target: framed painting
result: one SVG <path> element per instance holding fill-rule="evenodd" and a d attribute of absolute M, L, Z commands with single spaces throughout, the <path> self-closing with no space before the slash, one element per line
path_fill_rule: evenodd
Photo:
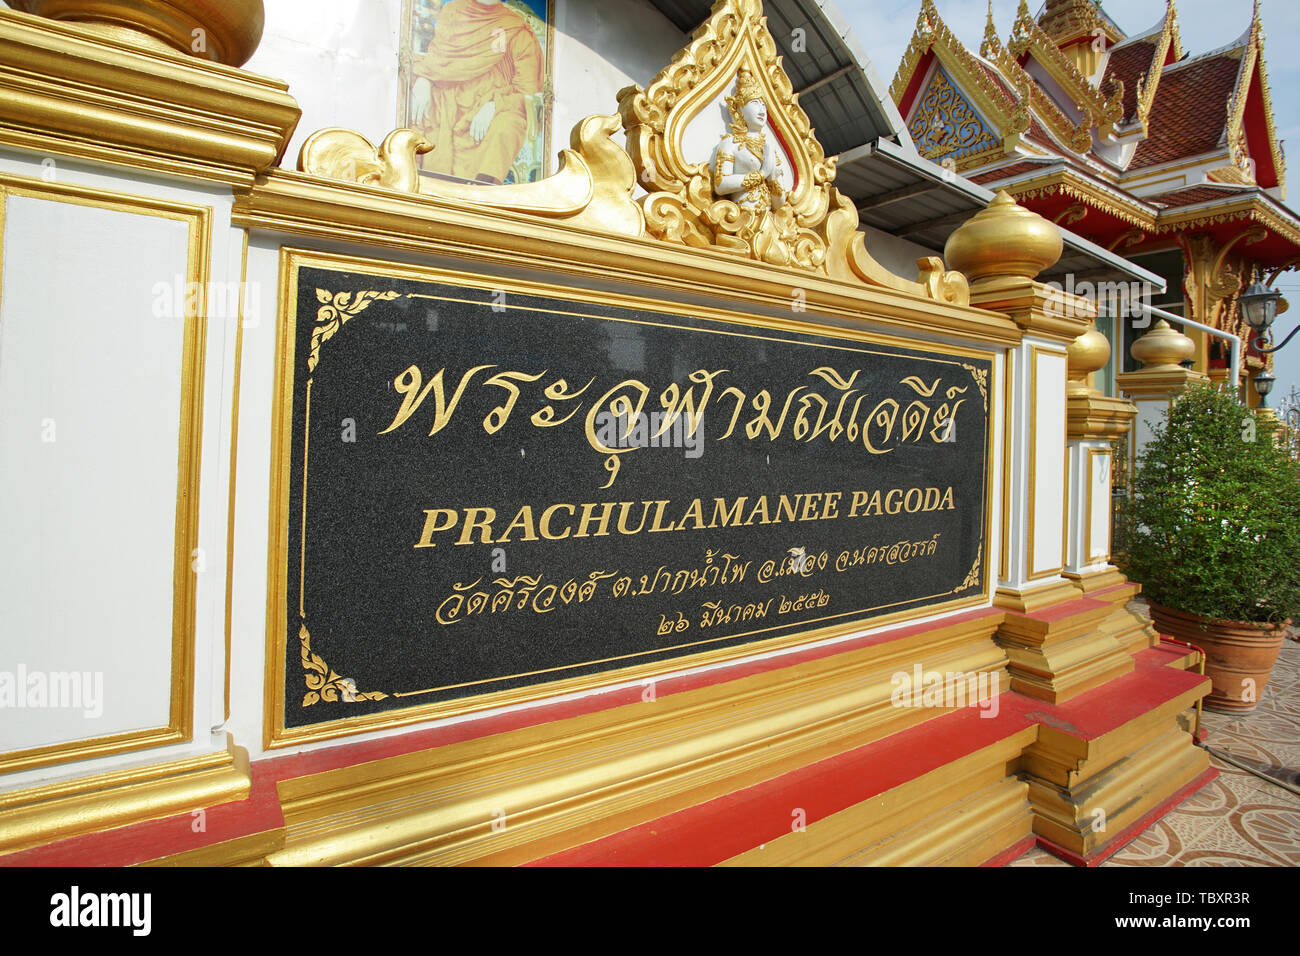
<path fill-rule="evenodd" d="M 403 0 L 398 117 L 398 125 L 421 129 L 434 149 L 420 158 L 423 174 L 462 181 L 492 184 L 532 182 L 550 173 L 554 0 Z"/>

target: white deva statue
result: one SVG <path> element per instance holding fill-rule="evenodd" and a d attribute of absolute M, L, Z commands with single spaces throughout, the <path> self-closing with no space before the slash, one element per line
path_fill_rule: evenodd
<path fill-rule="evenodd" d="M 714 175 L 714 191 L 720 196 L 730 199 L 743 208 L 761 213 L 781 208 L 785 201 L 785 191 L 780 182 L 781 166 L 778 147 L 766 138 L 767 110 L 761 88 L 749 70 L 741 69 L 737 75 L 735 95 L 725 98 L 732 117 L 731 132 L 723 136 L 714 151 L 711 164 Z"/>

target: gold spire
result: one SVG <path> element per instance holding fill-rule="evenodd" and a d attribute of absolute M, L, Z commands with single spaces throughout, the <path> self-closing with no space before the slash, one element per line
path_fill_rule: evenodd
<path fill-rule="evenodd" d="M 992 0 L 988 0 L 987 17 L 983 40 L 980 49 L 980 56 L 988 58 L 998 42 L 998 37 L 994 21 L 993 13 Z"/>

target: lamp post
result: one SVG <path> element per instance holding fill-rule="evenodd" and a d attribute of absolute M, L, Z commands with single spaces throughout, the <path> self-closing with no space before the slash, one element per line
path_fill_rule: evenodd
<path fill-rule="evenodd" d="M 1264 337 L 1277 315 L 1278 300 L 1282 297 L 1278 291 L 1267 287 L 1263 282 L 1255 281 L 1239 298 L 1241 312 L 1245 321 L 1258 335 L 1253 346 L 1262 354 L 1269 354 L 1283 348 L 1300 330 L 1299 325 L 1279 345 L 1269 348 Z"/>
<path fill-rule="evenodd" d="M 1256 375 L 1252 381 L 1255 389 L 1260 399 L 1259 408 L 1267 408 L 1267 396 L 1271 391 L 1276 378 L 1266 371 L 1262 371 Z"/>

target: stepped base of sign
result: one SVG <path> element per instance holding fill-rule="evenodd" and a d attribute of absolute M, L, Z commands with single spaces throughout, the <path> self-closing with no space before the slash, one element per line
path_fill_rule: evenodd
<path fill-rule="evenodd" d="M 1000 861 L 1033 840 L 1076 862 L 1094 861 L 1137 833 L 1132 829 L 1204 776 L 1208 763 L 1189 733 L 1185 713 L 1208 689 L 1208 680 L 1183 669 L 1183 651 L 1164 645 L 1138 650 L 1129 672 L 1055 704 L 1009 689 L 1011 658 L 999 642 L 1007 612 L 988 608 L 756 661 L 662 679 L 651 689 L 639 684 L 596 695 L 377 740 L 253 762 L 249 798 L 207 809 L 207 833 L 195 834 L 190 812 L 0 858 L 6 864 L 339 865 L 407 864 L 790 865 L 974 864 Z"/>

